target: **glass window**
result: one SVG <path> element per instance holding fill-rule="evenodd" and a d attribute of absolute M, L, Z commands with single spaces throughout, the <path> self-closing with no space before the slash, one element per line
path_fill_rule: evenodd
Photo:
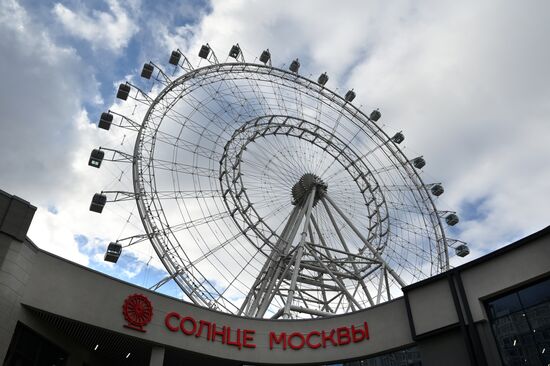
<path fill-rule="evenodd" d="M 373 357 L 367 359 L 344 363 L 343 366 L 422 366 L 420 355 L 416 347 L 412 347 L 407 349 L 397 351 L 379 356 Z"/>
<path fill-rule="evenodd" d="M 494 299 L 489 300 L 486 305 L 493 333 L 504 365 L 509 366 L 523 365 L 544 366 L 550 365 L 550 280 L 543 281 Z"/>
<path fill-rule="evenodd" d="M 519 291 L 519 295 L 521 302 L 524 307 L 530 307 L 542 303 L 546 302 L 550 302 L 550 279 Z"/>
<path fill-rule="evenodd" d="M 4 366 L 61 366 L 65 365 L 67 357 L 67 353 L 23 324 L 19 323 L 17 325 L 4 362 Z"/>
<path fill-rule="evenodd" d="M 517 293 L 513 293 L 500 298 L 489 303 L 489 311 L 492 317 L 496 318 L 505 315 L 521 310 L 522 308 L 519 298 Z"/>

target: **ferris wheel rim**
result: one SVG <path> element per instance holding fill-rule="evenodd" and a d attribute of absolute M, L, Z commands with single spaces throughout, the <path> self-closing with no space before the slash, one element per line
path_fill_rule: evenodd
<path fill-rule="evenodd" d="M 249 67 L 258 70 L 266 70 L 278 72 L 286 77 L 281 79 L 293 82 L 300 80 L 319 89 L 313 91 L 318 93 L 322 91 L 331 95 L 340 107 L 347 110 L 369 122 L 368 127 L 374 134 L 390 139 L 386 132 L 372 121 L 366 114 L 333 91 L 303 76 L 270 66 L 251 63 L 224 63 L 210 65 L 191 71 L 177 78 L 160 92 L 151 104 L 138 133 L 134 149 L 133 175 L 134 179 L 134 188 L 138 210 L 141 220 L 157 254 L 169 272 L 176 279 L 181 270 L 166 254 L 166 248 L 157 234 L 155 226 L 148 217 L 145 198 L 148 192 L 140 185 L 141 167 L 141 147 L 140 142 L 151 112 L 154 108 L 174 87 L 203 73 L 207 76 L 209 72 L 222 70 L 227 68 L 232 72 L 235 67 L 242 68 L 243 73 Z M 418 172 L 413 168 L 400 148 L 394 144 L 388 144 L 393 156 L 400 158 L 403 166 L 415 184 L 419 192 L 427 197 L 435 213 L 437 211 L 430 195 Z M 438 239 L 446 249 L 446 239 L 439 217 L 433 228 L 439 229 L 440 236 Z M 448 266 L 448 256 L 442 266 Z"/>

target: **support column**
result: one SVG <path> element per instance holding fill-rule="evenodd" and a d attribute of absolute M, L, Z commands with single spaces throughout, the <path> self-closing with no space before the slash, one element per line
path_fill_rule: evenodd
<path fill-rule="evenodd" d="M 150 359 L 149 366 L 163 366 L 164 362 L 165 348 L 163 347 L 157 346 L 153 346 L 151 350 L 151 355 Z"/>

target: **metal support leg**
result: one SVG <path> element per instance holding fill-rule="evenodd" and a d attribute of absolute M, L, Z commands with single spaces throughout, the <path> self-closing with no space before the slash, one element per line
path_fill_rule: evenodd
<path fill-rule="evenodd" d="M 247 316 L 252 316 L 258 309 L 258 305 L 264 296 L 268 284 L 273 278 L 269 277 L 275 270 L 274 268 L 280 265 L 281 256 L 285 248 L 285 239 L 292 230 L 295 224 L 296 218 L 300 215 L 301 207 L 296 206 L 291 213 L 278 241 L 275 248 L 267 259 L 255 282 L 242 305 L 239 312 L 239 315 L 244 311 Z"/>
<path fill-rule="evenodd" d="M 284 264 L 282 261 L 287 256 L 295 237 L 301 222 L 306 212 L 306 207 L 300 207 L 299 212 L 296 219 L 290 228 L 288 237 L 281 241 L 281 245 L 284 247 L 283 254 L 277 263 L 277 266 L 273 275 L 267 278 L 270 279 L 262 300 L 259 304 L 258 310 L 254 316 L 257 317 L 263 317 L 267 309 L 279 287 L 282 281 L 276 282 L 283 270 L 287 271 L 289 267 L 290 263 L 288 263 L 285 270 Z"/>
<path fill-rule="evenodd" d="M 355 226 L 351 221 L 330 198 L 327 194 L 325 197 L 321 198 L 322 203 L 326 199 L 338 213 L 346 222 L 355 233 L 368 248 L 379 262 L 383 264 L 392 277 L 398 282 L 401 287 L 405 287 L 406 285 L 404 281 L 400 277 L 387 263 L 381 256 L 380 254 Z"/>
<path fill-rule="evenodd" d="M 349 247 L 348 247 L 346 242 L 327 204 L 323 198 L 322 203 L 336 232 L 339 239 L 344 249 L 348 253 L 350 253 Z M 374 303 L 372 297 L 366 286 L 366 285 L 362 279 L 358 279 L 360 284 L 371 306 L 375 304 Z M 359 277 L 359 272 L 355 263 L 351 263 L 356 275 Z M 347 257 L 350 258 L 350 256 Z"/>
<path fill-rule="evenodd" d="M 352 295 L 347 290 L 344 284 L 321 260 L 316 253 L 312 250 L 311 249 L 311 253 L 318 262 L 326 269 L 329 274 L 337 284 L 338 284 L 342 291 L 346 296 L 352 307 L 353 308 L 354 304 L 359 309 L 361 308 L 360 304 L 356 301 Z"/>
<path fill-rule="evenodd" d="M 293 300 L 296 284 L 297 277 L 300 270 L 300 264 L 302 257 L 307 236 L 307 232 L 310 224 L 311 215 L 316 192 L 316 187 L 314 186 L 310 193 L 307 201 L 307 205 L 304 224 L 299 245 L 298 246 L 296 257 L 289 290 L 283 313 L 283 318 L 290 318 L 290 306 Z"/>

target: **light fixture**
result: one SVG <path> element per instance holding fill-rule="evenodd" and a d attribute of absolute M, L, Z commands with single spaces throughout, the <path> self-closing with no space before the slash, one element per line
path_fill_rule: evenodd
<path fill-rule="evenodd" d="M 100 344 L 96 344 L 95 348 L 94 346 L 94 351 L 96 351 L 98 349 L 99 345 Z"/>
<path fill-rule="evenodd" d="M 513 346 L 516 346 L 517 341 L 518 340 L 514 339 L 513 344 Z"/>
<path fill-rule="evenodd" d="M 129 358 L 131 354 L 132 353 L 128 353 L 126 356 L 126 358 Z"/>

